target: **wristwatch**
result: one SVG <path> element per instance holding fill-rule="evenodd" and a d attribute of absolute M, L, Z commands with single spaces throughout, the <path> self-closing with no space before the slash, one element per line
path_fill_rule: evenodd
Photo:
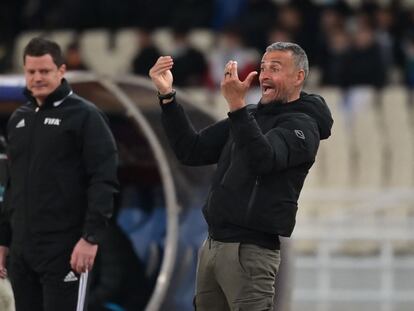
<path fill-rule="evenodd" d="M 176 95 L 176 92 L 173 88 L 172 91 L 169 93 L 165 94 L 161 94 L 158 92 L 157 96 L 160 101 L 167 99 L 171 99 L 172 98 Z"/>
<path fill-rule="evenodd" d="M 83 234 L 82 238 L 88 242 L 88 243 L 93 244 L 98 244 L 98 242 L 96 236 L 94 234 L 90 234 L 86 233 L 84 234 Z"/>

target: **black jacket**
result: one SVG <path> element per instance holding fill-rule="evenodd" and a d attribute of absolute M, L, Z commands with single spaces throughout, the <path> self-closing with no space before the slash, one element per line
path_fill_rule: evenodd
<path fill-rule="evenodd" d="M 73 93 L 66 80 L 62 80 L 61 85 L 47 97 L 44 104 L 39 107 L 29 91 L 24 91 L 29 101 L 14 112 L 8 121 L 8 152 L 10 167 L 10 178 L 6 193 L 6 209 L 2 214 L 0 226 L 0 245 L 8 245 L 10 241 L 10 223 L 12 234 L 12 246 L 19 247 L 44 243 L 72 244 L 82 236 L 90 238 L 97 236 L 112 213 L 113 205 L 113 196 L 117 189 L 117 147 L 104 115 L 96 106 Z"/>
<path fill-rule="evenodd" d="M 196 132 L 191 125 L 182 108 L 175 102 L 162 106 L 163 110 L 162 118 L 167 136 L 178 158 L 185 165 L 204 165 L 218 163 L 206 204 L 203 209 L 204 215 L 209 226 L 209 233 L 213 238 L 223 241 L 251 242 L 272 248 L 277 247 L 278 236 L 290 236 L 294 228 L 297 209 L 297 201 L 308 171 L 314 162 L 320 140 L 329 137 L 333 121 L 329 109 L 321 96 L 302 93 L 300 99 L 286 104 L 275 103 L 251 105 L 228 114 L 229 118 Z"/>

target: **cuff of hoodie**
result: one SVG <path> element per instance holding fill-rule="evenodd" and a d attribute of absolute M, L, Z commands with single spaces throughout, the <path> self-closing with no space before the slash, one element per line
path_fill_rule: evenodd
<path fill-rule="evenodd" d="M 178 104 L 175 97 L 174 97 L 171 102 L 165 104 L 159 103 L 159 105 L 160 105 L 163 112 L 167 112 L 171 110 L 176 108 L 178 105 Z"/>
<path fill-rule="evenodd" d="M 82 234 L 82 238 L 91 244 L 100 244 L 102 240 L 103 231 L 106 229 L 107 225 L 106 223 L 105 225 L 98 227 L 100 228 L 95 228 L 91 229 L 90 227 L 85 227 L 83 230 Z"/>
<path fill-rule="evenodd" d="M 0 246 L 5 246 L 9 247 L 11 242 L 11 229 L 9 225 L 1 225 L 0 228 Z"/>
<path fill-rule="evenodd" d="M 251 119 L 252 117 L 249 113 L 247 109 L 247 106 L 245 106 L 232 112 L 228 112 L 227 114 L 231 121 L 240 122 L 247 121 Z"/>

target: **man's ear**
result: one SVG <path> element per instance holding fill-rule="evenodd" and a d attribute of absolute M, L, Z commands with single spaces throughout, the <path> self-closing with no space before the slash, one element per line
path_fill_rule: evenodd
<path fill-rule="evenodd" d="M 304 70 L 299 70 L 297 73 L 296 79 L 295 86 L 299 86 L 303 85 L 305 78 L 305 74 Z"/>
<path fill-rule="evenodd" d="M 58 70 L 62 77 L 63 77 L 63 76 L 66 72 L 66 66 L 67 65 L 63 64 L 58 68 Z"/>

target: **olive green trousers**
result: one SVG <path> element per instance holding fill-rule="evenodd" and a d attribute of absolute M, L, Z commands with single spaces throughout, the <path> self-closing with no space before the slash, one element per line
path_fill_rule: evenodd
<path fill-rule="evenodd" d="M 253 244 L 237 243 L 227 243 L 221 242 L 208 238 L 203 244 L 199 252 L 196 282 L 196 293 L 194 302 L 196 311 L 268 311 L 273 310 L 273 301 L 275 293 L 275 279 L 280 263 L 280 250 L 270 250 Z"/>

